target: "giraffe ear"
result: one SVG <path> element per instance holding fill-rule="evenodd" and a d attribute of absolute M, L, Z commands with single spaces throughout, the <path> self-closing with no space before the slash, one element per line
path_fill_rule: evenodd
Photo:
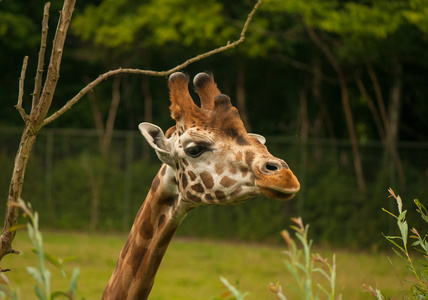
<path fill-rule="evenodd" d="M 261 135 L 252 133 L 248 133 L 248 135 L 257 139 L 260 143 L 265 144 L 266 142 L 266 138 Z"/>
<path fill-rule="evenodd" d="M 138 128 L 150 145 L 155 150 L 157 155 L 162 162 L 169 165 L 173 165 L 173 161 L 171 157 L 169 141 L 166 138 L 161 128 L 157 126 L 150 123 L 144 123 L 139 124 Z"/>

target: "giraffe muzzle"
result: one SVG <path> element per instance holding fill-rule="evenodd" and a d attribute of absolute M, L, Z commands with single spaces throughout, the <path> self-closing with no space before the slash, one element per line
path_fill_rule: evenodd
<path fill-rule="evenodd" d="M 264 195 L 270 198 L 282 200 L 288 200 L 294 197 L 294 196 L 300 189 L 300 183 L 289 167 L 287 163 L 279 159 L 268 159 L 260 162 L 254 171 L 255 175 L 255 184 Z"/>

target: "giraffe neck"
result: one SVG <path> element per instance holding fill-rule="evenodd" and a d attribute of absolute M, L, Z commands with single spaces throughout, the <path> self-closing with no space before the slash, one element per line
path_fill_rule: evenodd
<path fill-rule="evenodd" d="M 182 201 L 178 193 L 177 185 L 173 171 L 168 165 L 163 165 L 153 181 L 152 186 L 144 202 L 137 215 L 130 233 L 126 242 L 120 254 L 116 268 L 103 294 L 103 299 L 147 299 L 153 285 L 157 271 L 169 244 L 175 232 L 188 212 L 195 207 Z"/>

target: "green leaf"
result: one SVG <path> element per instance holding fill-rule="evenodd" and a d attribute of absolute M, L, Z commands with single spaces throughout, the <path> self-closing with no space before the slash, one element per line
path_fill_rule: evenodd
<path fill-rule="evenodd" d="M 38 269 L 34 267 L 26 267 L 27 272 L 36 280 L 36 282 L 42 285 L 43 285 L 43 280 L 42 275 Z"/>
<path fill-rule="evenodd" d="M 407 211 L 408 210 L 401 212 L 399 216 L 398 217 L 398 222 L 402 222 L 405 218 Z"/>
<path fill-rule="evenodd" d="M 409 260 L 405 257 L 394 248 L 391 249 L 396 253 L 397 256 L 406 261 L 407 261 Z M 403 249 L 402 251 L 404 251 Z"/>
<path fill-rule="evenodd" d="M 324 269 L 320 268 L 317 268 L 313 269 L 313 272 L 317 272 L 323 275 L 326 279 L 330 281 L 330 276 Z"/>
<path fill-rule="evenodd" d="M 41 300 L 48 300 L 48 297 L 38 284 L 34 288 L 35 293 L 38 299 Z"/>
<path fill-rule="evenodd" d="M 71 277 L 69 285 L 69 291 L 74 294 L 76 293 L 77 289 L 77 281 L 80 274 L 80 269 L 78 268 L 74 268 Z"/>
<path fill-rule="evenodd" d="M 402 237 L 394 236 L 385 236 L 382 232 L 382 234 L 387 240 L 398 248 L 405 253 L 405 251 L 403 247 L 397 244 L 394 240 L 394 239 L 398 239 L 402 240 Z"/>
<path fill-rule="evenodd" d="M 44 287 L 46 291 L 46 293 L 50 293 L 51 274 L 50 270 L 49 269 L 45 269 L 43 273 L 44 275 Z"/>
<path fill-rule="evenodd" d="M 428 212 L 426 208 L 420 203 L 418 199 L 415 199 L 414 202 L 417 206 L 418 207 L 417 212 L 419 212 L 420 213 L 423 220 L 428 223 Z"/>
<path fill-rule="evenodd" d="M 398 219 L 398 217 L 392 213 L 387 210 L 383 208 L 382 209 L 382 210 L 395 218 Z"/>
<path fill-rule="evenodd" d="M 406 247 L 408 238 L 408 227 L 407 222 L 403 221 L 405 222 L 398 222 L 398 225 L 402 236 L 402 240 L 405 247 Z"/>
<path fill-rule="evenodd" d="M 289 271 L 296 281 L 297 282 L 299 282 L 299 275 L 296 269 L 290 262 L 287 261 L 285 262 L 287 270 Z"/>
<path fill-rule="evenodd" d="M 327 297 L 328 296 L 331 294 L 320 284 L 317 284 L 318 289 L 325 293 Z"/>
<path fill-rule="evenodd" d="M 236 299 L 237 300 L 244 300 L 244 298 L 250 293 L 248 292 L 242 293 L 242 292 L 237 289 L 237 288 L 228 282 L 226 278 L 222 277 L 220 277 L 221 282 L 224 284 L 233 295 Z"/>

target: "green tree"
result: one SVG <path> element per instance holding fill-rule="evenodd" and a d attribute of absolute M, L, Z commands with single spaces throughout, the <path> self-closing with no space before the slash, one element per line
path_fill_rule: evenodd
<path fill-rule="evenodd" d="M 400 160 L 396 148 L 396 142 L 398 138 L 402 97 L 403 77 L 403 64 L 417 53 L 421 52 L 422 46 L 426 46 L 426 36 L 422 33 L 426 26 L 424 17 L 426 13 L 426 1 L 348 1 L 350 2 L 313 0 L 307 1 L 289 1 L 267 0 L 266 7 L 273 11 L 279 11 L 295 17 L 306 29 L 306 33 L 322 53 L 337 77 L 341 92 L 342 105 L 345 113 L 348 132 L 352 144 L 354 165 L 360 190 L 365 190 L 365 177 L 362 168 L 361 156 L 358 149 L 358 134 L 362 135 L 367 134 L 367 130 L 359 133 L 356 128 L 364 128 L 360 120 L 356 119 L 352 111 L 359 104 L 350 96 L 349 77 L 354 77 L 360 92 L 371 112 L 379 133 L 380 138 L 385 141 L 386 149 L 391 149 L 389 154 L 403 183 L 404 177 Z M 361 79 L 363 70 L 365 65 L 370 79 L 377 103 L 373 103 L 364 83 Z M 374 65 L 383 70 L 389 78 L 389 83 L 379 83 L 378 79 L 380 71 L 375 69 Z M 384 90 L 389 90 L 387 102 L 383 97 Z M 360 67 L 362 71 L 354 72 Z M 421 60 L 420 64 L 427 64 Z"/>

